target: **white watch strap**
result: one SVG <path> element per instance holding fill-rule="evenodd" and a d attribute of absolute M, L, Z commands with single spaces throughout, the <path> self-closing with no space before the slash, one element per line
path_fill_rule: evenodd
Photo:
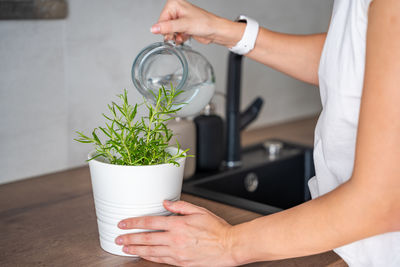
<path fill-rule="evenodd" d="M 254 20 L 243 15 L 241 15 L 235 20 L 237 21 L 244 20 L 247 22 L 244 34 L 243 35 L 241 40 L 233 47 L 229 49 L 232 52 L 241 55 L 247 54 L 249 52 L 254 48 L 256 40 L 258 35 L 259 29 L 259 24 Z"/>

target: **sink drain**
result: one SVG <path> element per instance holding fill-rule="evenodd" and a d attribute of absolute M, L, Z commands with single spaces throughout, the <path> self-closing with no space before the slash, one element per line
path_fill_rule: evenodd
<path fill-rule="evenodd" d="M 247 191 L 249 192 L 253 192 L 257 189 L 259 184 L 259 180 L 257 174 L 251 172 L 247 174 L 244 180 L 244 185 Z"/>

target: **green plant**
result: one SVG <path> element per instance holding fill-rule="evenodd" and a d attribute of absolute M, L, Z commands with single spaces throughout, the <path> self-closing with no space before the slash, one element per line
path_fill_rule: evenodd
<path fill-rule="evenodd" d="M 103 115 L 107 121 L 104 127 L 95 128 L 92 132 L 91 137 L 85 135 L 77 130 L 78 138 L 73 140 L 83 143 L 90 143 L 94 144 L 96 151 L 96 155 L 86 161 L 89 161 L 101 156 L 107 159 L 111 164 L 124 165 L 153 165 L 167 163 L 171 163 L 179 166 L 178 159 L 186 156 L 185 154 L 188 150 L 181 150 L 177 141 L 178 152 L 176 155 L 172 155 L 166 150 L 173 135 L 172 131 L 167 127 L 166 122 L 173 117 L 167 116 L 175 113 L 180 109 L 174 107 L 174 101 L 181 91 L 176 91 L 172 85 L 170 91 L 163 87 L 159 89 L 158 93 L 152 93 L 155 100 L 153 105 L 145 100 L 144 104 L 147 108 L 148 112 L 148 116 L 143 117 L 136 119 L 137 112 L 140 105 L 136 104 L 133 106 L 128 103 L 126 88 L 123 94 L 117 96 L 122 100 L 122 105 L 119 105 L 114 102 L 107 106 L 112 115 Z M 101 131 L 106 140 L 102 142 L 96 131 Z"/>

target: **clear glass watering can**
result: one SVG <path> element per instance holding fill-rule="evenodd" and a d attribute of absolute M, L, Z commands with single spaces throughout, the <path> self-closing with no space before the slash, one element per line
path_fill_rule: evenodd
<path fill-rule="evenodd" d="M 213 69 L 211 65 L 204 56 L 194 50 L 189 46 L 184 44 L 179 46 L 166 42 L 158 42 L 150 45 L 143 49 L 137 56 L 132 67 L 132 79 L 135 86 L 144 97 L 151 102 L 154 102 L 154 97 L 150 92 L 158 92 L 159 88 L 163 86 L 168 90 L 171 85 L 175 87 L 177 91 L 184 91 L 175 100 L 177 107 L 183 107 L 177 112 L 177 116 L 182 117 L 192 116 L 201 111 L 210 101 L 215 91 L 215 78 Z"/>

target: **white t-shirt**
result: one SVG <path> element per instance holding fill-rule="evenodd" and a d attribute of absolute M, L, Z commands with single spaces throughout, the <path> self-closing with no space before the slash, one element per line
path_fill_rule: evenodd
<path fill-rule="evenodd" d="M 335 0 L 331 22 L 327 37 L 321 57 L 319 69 L 319 82 L 321 98 L 323 108 L 318 121 L 315 132 L 314 156 L 316 175 L 308 182 L 313 199 L 332 190 L 349 179 L 353 170 L 356 138 L 361 96 L 363 87 L 366 47 L 366 35 L 368 20 L 368 11 L 371 0 Z M 351 266 L 381 266 L 385 267 L 392 266 L 400 267 L 400 231 L 376 236 L 361 240 L 336 249 L 334 250 Z"/>

